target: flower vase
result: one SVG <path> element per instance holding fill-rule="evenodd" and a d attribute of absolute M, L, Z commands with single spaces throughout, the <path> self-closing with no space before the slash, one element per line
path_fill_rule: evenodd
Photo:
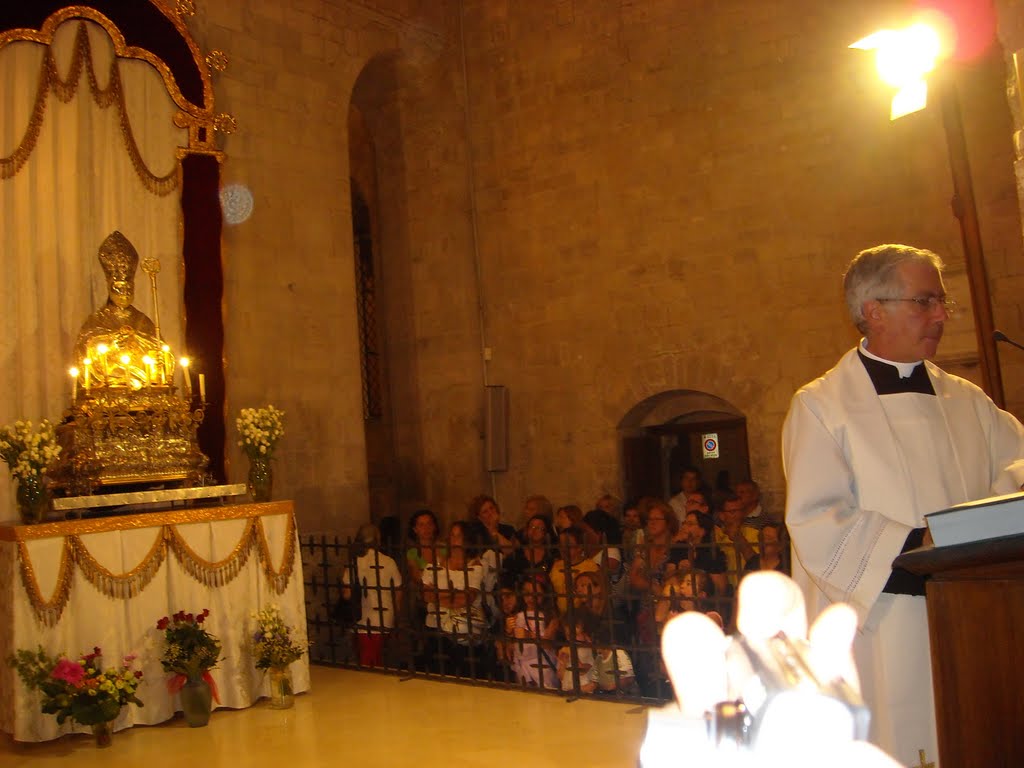
<path fill-rule="evenodd" d="M 290 667 L 270 667 L 269 672 L 270 694 L 270 708 L 277 709 L 287 709 L 294 706 L 293 686 Z"/>
<path fill-rule="evenodd" d="M 110 747 L 112 742 L 112 721 L 102 721 L 104 722 L 94 723 L 91 727 L 95 742 L 97 748 L 103 748 Z"/>
<path fill-rule="evenodd" d="M 32 473 L 27 476 L 18 477 L 17 484 L 16 499 L 22 525 L 41 523 L 50 504 L 49 493 L 41 474 Z"/>
<path fill-rule="evenodd" d="M 184 717 L 190 727 L 202 727 L 207 725 L 211 716 L 212 693 L 209 685 L 203 678 L 189 679 L 182 687 L 179 695 Z"/>
<path fill-rule="evenodd" d="M 254 501 L 259 503 L 270 501 L 272 496 L 273 472 L 270 458 L 266 456 L 250 457 L 250 464 L 248 476 L 248 490 Z"/>

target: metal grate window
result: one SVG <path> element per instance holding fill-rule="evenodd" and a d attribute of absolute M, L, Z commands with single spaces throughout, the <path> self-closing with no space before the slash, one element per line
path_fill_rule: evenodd
<path fill-rule="evenodd" d="M 373 258 L 373 245 L 368 206 L 353 187 L 352 198 L 353 228 L 356 280 L 356 294 L 361 357 L 363 407 L 364 419 L 370 421 L 380 421 L 383 412 L 381 390 L 381 367 L 377 328 L 377 297 Z"/>

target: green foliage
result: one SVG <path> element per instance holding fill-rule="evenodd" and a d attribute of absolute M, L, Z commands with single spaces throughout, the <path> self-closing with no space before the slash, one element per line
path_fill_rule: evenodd
<path fill-rule="evenodd" d="M 190 680 L 199 679 L 205 671 L 216 667 L 220 659 L 221 647 L 220 641 L 203 627 L 203 623 L 210 613 L 207 608 L 197 615 L 180 611 L 169 618 L 165 617 L 158 621 L 157 628 L 165 633 L 165 648 L 160 660 L 164 671 L 186 676 Z"/>
<path fill-rule="evenodd" d="M 142 708 L 143 704 L 136 696 L 136 690 L 142 678 L 142 672 L 131 669 L 135 656 L 127 656 L 119 668 L 106 670 L 102 668 L 102 651 L 98 648 L 74 661 L 63 656 L 51 658 L 40 646 L 36 652 L 20 649 L 7 660 L 10 666 L 14 667 L 23 683 L 31 690 L 39 690 L 42 695 L 41 712 L 55 715 L 61 725 L 69 718 L 83 725 L 91 725 L 115 719 L 123 706 L 130 703 Z"/>

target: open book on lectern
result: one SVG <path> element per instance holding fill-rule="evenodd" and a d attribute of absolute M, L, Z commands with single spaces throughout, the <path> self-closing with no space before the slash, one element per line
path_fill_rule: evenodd
<path fill-rule="evenodd" d="M 1024 493 L 1020 492 L 963 503 L 925 515 L 935 545 L 940 547 L 973 542 L 1002 537 L 1024 534 Z"/>

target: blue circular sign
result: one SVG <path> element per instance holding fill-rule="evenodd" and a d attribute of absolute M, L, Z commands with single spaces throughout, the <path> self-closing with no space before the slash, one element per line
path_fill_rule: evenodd
<path fill-rule="evenodd" d="M 712 438 L 707 438 L 704 443 L 704 449 L 709 452 L 716 450 L 717 446 L 717 441 Z"/>

